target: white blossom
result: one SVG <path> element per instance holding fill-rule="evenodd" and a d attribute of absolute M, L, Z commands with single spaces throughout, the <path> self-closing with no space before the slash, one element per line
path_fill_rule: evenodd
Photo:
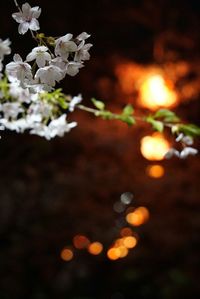
<path fill-rule="evenodd" d="M 14 102 L 6 102 L 8 103 L 4 103 L 0 105 L 0 111 L 2 111 L 4 115 L 4 118 L 7 119 L 11 118 L 16 119 L 19 113 L 23 112 L 24 110 L 21 105 L 20 103 Z"/>
<path fill-rule="evenodd" d="M 71 61 L 67 63 L 66 70 L 65 69 L 66 74 L 67 74 L 71 76 L 75 76 L 79 71 L 79 69 L 83 67 L 83 64 L 78 62 Z"/>
<path fill-rule="evenodd" d="M 35 75 L 35 78 L 39 80 L 41 83 L 46 84 L 53 87 L 54 85 L 55 87 L 56 82 L 58 82 L 63 79 L 64 73 L 63 75 L 63 71 L 58 67 L 53 65 L 49 65 L 51 66 L 48 66 L 38 69 Z"/>
<path fill-rule="evenodd" d="M 0 60 L 0 73 L 2 71 L 3 67 L 2 60 Z"/>
<path fill-rule="evenodd" d="M 87 44 L 86 45 L 84 41 L 82 41 L 78 47 L 77 52 L 75 54 L 74 61 L 80 62 L 83 61 L 88 60 L 90 59 L 90 55 L 88 51 L 89 51 L 92 46 L 93 45 L 89 43 Z"/>
<path fill-rule="evenodd" d="M 180 133 L 175 140 L 177 141 L 175 142 L 180 142 L 180 141 L 185 144 L 188 145 L 192 145 L 193 143 L 193 138 L 190 136 L 186 136 L 182 133 Z"/>
<path fill-rule="evenodd" d="M 0 60 L 4 60 L 3 59 L 5 55 L 9 55 L 11 52 L 10 44 L 11 44 L 10 40 L 8 39 L 7 39 L 3 41 L 2 40 L 1 38 L 0 41 Z"/>
<path fill-rule="evenodd" d="M 51 105 L 48 103 L 40 101 L 38 101 L 36 102 L 31 104 L 28 110 L 28 113 L 31 115 L 35 115 L 39 116 L 38 115 L 42 118 L 49 118 L 51 116 L 52 112 L 52 105 Z"/>
<path fill-rule="evenodd" d="M 76 127 L 77 123 L 75 122 L 67 123 L 66 119 L 66 115 L 64 114 L 58 118 L 53 120 L 49 123 L 48 127 L 51 133 L 51 138 L 56 136 L 60 136 L 60 137 L 64 136 L 64 133 L 69 132 L 72 128 Z"/>
<path fill-rule="evenodd" d="M 180 158 L 183 159 L 187 158 L 189 155 L 196 155 L 198 152 L 198 150 L 192 147 L 185 147 L 180 153 Z"/>
<path fill-rule="evenodd" d="M 62 58 L 58 56 L 58 57 L 53 58 L 50 62 L 50 65 L 53 65 L 58 67 L 63 71 L 65 72 L 67 64 L 67 63 L 65 60 L 64 62 Z"/>
<path fill-rule="evenodd" d="M 80 41 L 82 41 L 90 37 L 92 35 L 87 34 L 89 33 L 83 32 L 77 36 L 76 39 Z"/>
<path fill-rule="evenodd" d="M 35 134 L 45 138 L 48 140 L 55 137 L 55 136 L 59 136 L 61 137 L 67 132 L 68 132 L 78 124 L 75 122 L 67 123 L 65 113 L 58 118 L 51 121 L 48 126 L 44 124 L 40 123 L 36 124 L 32 130 L 30 132 L 31 134 Z"/>
<path fill-rule="evenodd" d="M 71 34 L 66 34 L 66 35 L 59 38 L 55 40 L 55 55 L 58 56 L 62 57 L 63 60 L 66 61 L 68 60 L 69 54 L 69 53 L 78 51 L 77 50 L 77 46 L 75 42 L 71 40 L 73 37 L 73 35 Z"/>
<path fill-rule="evenodd" d="M 10 121 L 4 118 L 2 118 L 1 120 L 0 118 L 0 123 L 4 129 L 5 128 L 8 129 L 12 131 L 16 131 L 18 133 L 22 133 L 28 128 L 27 124 L 26 119 L 22 118 L 15 120 Z"/>
<path fill-rule="evenodd" d="M 35 125 L 36 124 L 41 122 L 42 120 L 42 115 L 40 114 L 28 114 L 25 119 L 26 119 L 27 124 L 29 128 L 33 128 Z"/>
<path fill-rule="evenodd" d="M 25 82 L 27 81 L 27 82 L 32 80 L 32 76 L 31 67 L 28 63 L 22 61 L 22 59 L 19 54 L 15 54 L 13 59 L 14 61 L 15 62 L 11 62 L 6 65 L 6 72 L 10 81 L 12 82 L 18 80 L 22 87 L 24 87 Z"/>
<path fill-rule="evenodd" d="M 28 62 L 31 61 L 36 60 L 36 63 L 38 66 L 40 68 L 45 66 L 46 62 L 49 62 L 51 59 L 51 55 L 47 52 L 48 50 L 48 48 L 44 46 L 40 46 L 32 49 L 31 53 L 28 54 L 26 58 L 26 59 Z"/>
<path fill-rule="evenodd" d="M 27 88 L 28 88 L 31 94 L 36 94 L 44 92 L 49 92 L 53 90 L 54 89 L 50 86 L 46 84 L 44 84 L 38 83 L 39 78 L 38 80 L 34 80 L 29 84 L 27 84 Z"/>
<path fill-rule="evenodd" d="M 46 125 L 42 123 L 37 123 L 37 125 L 36 123 L 30 132 L 30 134 L 32 134 L 37 135 L 41 137 L 45 137 L 48 140 L 52 139 L 51 138 L 49 130 L 47 125 Z"/>
<path fill-rule="evenodd" d="M 2 78 L 3 74 L 1 72 L 3 68 L 3 65 L 1 59 L 0 61 L 0 81 Z"/>
<path fill-rule="evenodd" d="M 164 157 L 165 159 L 169 159 L 173 157 L 174 156 L 179 157 L 180 155 L 179 151 L 173 148 L 171 148 L 165 153 Z"/>
<path fill-rule="evenodd" d="M 184 136 L 182 140 L 183 143 L 187 145 L 192 145 L 193 143 L 193 138 L 190 136 Z"/>
<path fill-rule="evenodd" d="M 19 23 L 18 32 L 21 34 L 25 34 L 28 30 L 29 29 L 33 31 L 36 31 L 40 29 L 39 23 L 37 19 L 40 15 L 41 13 L 41 9 L 37 6 L 31 8 L 31 6 L 27 3 L 26 3 L 22 5 L 22 9 L 18 12 L 17 13 L 13 13 L 12 16 L 15 20 L 15 21 Z"/>
<path fill-rule="evenodd" d="M 73 97 L 69 104 L 69 107 L 68 108 L 70 112 L 73 112 L 75 108 L 75 106 L 79 104 L 82 100 L 82 96 L 80 95 Z"/>
<path fill-rule="evenodd" d="M 20 86 L 19 86 L 17 82 L 10 82 L 9 87 L 9 92 L 11 96 L 12 97 L 16 99 L 18 101 L 16 102 L 25 103 L 30 103 L 31 99 L 31 96 L 28 88 L 23 88 Z"/>

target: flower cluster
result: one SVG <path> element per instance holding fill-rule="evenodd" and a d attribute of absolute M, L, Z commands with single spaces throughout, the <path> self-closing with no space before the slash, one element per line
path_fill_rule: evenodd
<path fill-rule="evenodd" d="M 5 73 L 6 77 L 2 75 L 3 67 L 2 63 L 4 56 L 11 53 L 10 43 L 9 39 L 2 41 L 0 38 L 0 77 L 1 81 L 0 92 L 0 130 L 8 129 L 23 132 L 28 129 L 31 134 L 35 134 L 44 137 L 48 140 L 57 136 L 63 136 L 65 132 L 68 132 L 78 124 L 75 122 L 67 123 L 66 118 L 66 110 L 70 112 L 74 111 L 76 105 L 80 103 L 82 99 L 81 95 L 74 97 L 69 96 L 64 98 L 63 94 L 58 96 L 59 91 L 54 94 L 55 85 L 63 79 L 66 75 L 75 76 L 84 65 L 84 61 L 89 60 L 90 57 L 89 50 L 93 45 L 85 42 L 91 36 L 85 32 L 82 33 L 75 38 L 69 33 L 59 38 L 47 37 L 43 34 L 34 34 L 33 31 L 37 31 L 41 28 L 37 19 L 41 15 L 41 10 L 38 6 L 32 7 L 27 3 L 23 4 L 21 9 L 15 1 L 19 11 L 11 15 L 15 21 L 19 23 L 18 32 L 24 35 L 29 29 L 33 37 L 38 43 L 38 46 L 33 48 L 24 61 L 19 54 L 14 54 L 13 60 L 5 66 Z"/>
<path fill-rule="evenodd" d="M 165 158 L 168 159 L 172 158 L 174 156 L 179 158 L 184 159 L 191 155 L 196 155 L 198 152 L 199 151 L 195 148 L 191 147 L 192 144 L 193 146 L 193 138 L 190 136 L 186 136 L 182 133 L 181 133 L 177 136 L 176 141 L 177 142 L 181 143 L 182 148 L 180 151 L 174 148 L 170 148 L 165 155 Z"/>
<path fill-rule="evenodd" d="M 11 44 L 10 40 L 8 39 L 4 40 L 4 42 L 1 38 L 0 41 L 0 80 L 2 77 L 3 63 L 4 57 L 5 55 L 9 55 L 11 52 L 10 44 Z"/>
<path fill-rule="evenodd" d="M 6 65 L 6 73 L 10 82 L 16 82 L 21 86 L 35 89 L 36 91 L 41 90 L 51 90 L 56 84 L 56 82 L 60 82 L 66 75 L 75 76 L 84 65 L 84 61 L 90 58 L 89 50 L 93 45 L 85 41 L 91 36 L 85 32 L 82 33 L 75 38 L 69 33 L 61 37 L 55 39 L 51 37 L 50 39 L 41 34 L 34 36 L 33 31 L 37 31 L 40 27 L 37 19 L 41 13 L 41 9 L 38 7 L 31 8 L 29 4 L 25 2 L 19 12 L 12 14 L 13 18 L 20 24 L 18 30 L 20 34 L 26 33 L 30 29 L 34 37 L 39 43 L 39 45 L 33 49 L 27 56 L 25 61 L 23 61 L 19 54 L 14 54 L 13 61 Z"/>

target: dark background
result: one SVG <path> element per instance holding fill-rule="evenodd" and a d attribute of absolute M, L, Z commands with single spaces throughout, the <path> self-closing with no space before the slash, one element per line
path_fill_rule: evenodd
<path fill-rule="evenodd" d="M 147 177 L 145 170 L 150 163 L 141 156 L 139 145 L 141 137 L 150 132 L 148 127 L 128 128 L 125 124 L 94 119 L 85 113 L 76 112 L 69 118 L 79 121 L 79 126 L 63 138 L 57 138 L 49 142 L 40 137 L 4 132 L 0 143 L 0 237 L 0 299 L 48 299 L 52 298 L 63 299 L 129 299 L 136 298 L 173 299 L 196 298 L 200 297 L 199 278 L 200 261 L 199 256 L 200 211 L 199 196 L 199 155 L 180 161 L 176 159 L 160 162 L 165 168 L 165 176 L 157 180 Z M 146 65 L 156 62 L 161 65 L 166 60 L 183 60 L 196 69 L 184 80 L 199 79 L 200 27 L 199 1 L 135 0 L 103 1 L 49 1 L 30 1 L 31 6 L 39 5 L 42 9 L 40 20 L 41 30 L 48 35 L 59 36 L 70 32 L 76 35 L 83 31 L 89 32 L 92 36 L 90 40 L 94 45 L 91 51 L 91 59 L 75 78 L 68 78 L 61 84 L 64 90 L 74 95 L 82 92 L 86 103 L 93 96 L 104 99 L 109 107 L 118 109 L 127 103 L 127 96 L 116 92 L 117 80 L 114 69 L 117 64 L 124 61 L 131 61 Z M 81 251 L 76 251 L 74 259 L 68 263 L 61 260 L 60 251 L 64 246 L 71 245 L 73 236 L 80 233 L 87 235 L 92 240 L 99 240 L 107 249 L 118 234 L 116 223 L 119 217 L 113 210 L 113 205 L 124 191 L 134 192 L 134 206 L 144 205 L 150 210 L 150 220 L 138 229 L 139 242 L 136 248 L 126 258 L 116 262 L 108 260 L 105 253 L 96 257 Z M 13 52 L 20 53 L 24 58 L 34 45 L 29 35 L 21 36 L 17 35 L 17 25 L 11 17 L 11 13 L 16 11 L 12 1 L 5 1 L 0 3 L 1 16 L 0 21 L 1 35 L 3 39 L 8 37 L 12 40 Z M 181 103 L 175 110 L 184 118 L 199 125 L 199 95 Z M 155 42 L 167 32 L 171 34 L 166 46 L 177 55 L 160 57 L 155 55 Z M 102 84 L 102 77 L 107 84 Z"/>

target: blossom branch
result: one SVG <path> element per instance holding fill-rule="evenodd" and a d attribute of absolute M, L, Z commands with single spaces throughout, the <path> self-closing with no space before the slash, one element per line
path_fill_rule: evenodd
<path fill-rule="evenodd" d="M 66 117 L 69 113 L 73 112 L 76 108 L 93 114 L 94 116 L 109 120 L 118 120 L 124 122 L 130 126 L 135 125 L 139 122 L 144 122 L 150 125 L 154 131 L 163 132 L 167 128 L 175 138 L 176 142 L 180 142 L 183 148 L 181 152 L 175 149 L 171 149 L 166 155 L 166 157 L 176 156 L 182 158 L 187 156 L 196 154 L 198 151 L 190 146 L 193 142 L 193 138 L 200 135 L 200 128 L 195 125 L 183 123 L 174 112 L 166 109 L 161 109 L 153 114 L 144 116 L 136 115 L 133 106 L 128 104 L 124 108 L 120 113 L 114 113 L 108 110 L 103 102 L 95 99 L 91 100 L 94 107 L 88 107 L 82 104 L 82 99 L 81 95 L 73 97 L 65 95 L 60 88 L 55 89 L 56 84 L 67 76 L 75 76 L 84 65 L 85 61 L 90 59 L 89 49 L 93 46 L 85 41 L 91 36 L 84 32 L 75 37 L 70 33 L 60 37 L 45 36 L 45 33 L 39 33 L 40 26 L 38 20 L 42 10 L 38 6 L 32 7 L 27 3 L 23 4 L 21 9 L 16 0 L 13 0 L 19 11 L 12 14 L 13 19 L 19 24 L 18 29 L 19 34 L 25 34 L 29 29 L 32 37 L 37 43 L 37 47 L 33 48 L 24 61 L 19 54 L 15 54 L 12 61 L 3 68 L 3 62 L 4 56 L 11 54 L 10 44 L 10 40 L 0 40 L 0 129 L 3 130 L 7 129 L 22 133 L 27 130 L 31 133 L 44 137 L 49 140 L 57 136 L 62 136 L 76 126 L 76 122 L 67 123 Z"/>

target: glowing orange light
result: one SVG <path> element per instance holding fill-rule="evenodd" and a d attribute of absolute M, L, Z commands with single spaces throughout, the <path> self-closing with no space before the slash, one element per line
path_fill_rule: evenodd
<path fill-rule="evenodd" d="M 121 258 L 123 258 L 127 256 L 129 251 L 128 251 L 127 247 L 123 246 L 120 246 L 116 249 L 118 249 L 120 253 L 119 256 Z"/>
<path fill-rule="evenodd" d="M 139 101 L 140 105 L 150 109 L 155 110 L 159 108 L 160 107 L 172 107 L 177 101 L 177 97 L 176 93 L 172 90 L 172 83 L 166 82 L 163 77 L 159 74 L 152 74 L 147 77 L 142 83 L 140 87 L 140 97 Z"/>
<path fill-rule="evenodd" d="M 103 245 L 99 242 L 94 242 L 90 244 L 88 248 L 89 253 L 93 255 L 98 255 L 102 252 L 103 248 Z"/>
<path fill-rule="evenodd" d="M 141 152 L 144 157 L 149 160 L 155 161 L 157 160 L 158 161 L 164 159 L 164 156 L 168 150 L 169 150 L 170 146 L 169 142 L 163 137 L 163 135 L 157 132 L 150 136 L 146 136 L 141 139 Z"/>
<path fill-rule="evenodd" d="M 65 261 L 69 261 L 73 259 L 73 251 L 72 250 L 68 248 L 64 248 L 61 252 L 60 254 L 61 258 Z"/>
<path fill-rule="evenodd" d="M 125 237 L 123 241 L 123 243 L 125 247 L 131 249 L 129 248 L 134 248 L 135 247 L 137 243 L 137 239 L 136 238 L 132 236 L 127 236 L 129 237 Z"/>
<path fill-rule="evenodd" d="M 141 72 L 141 70 L 139 66 L 133 63 L 124 63 L 117 65 L 117 66 L 115 70 L 116 75 L 118 78 L 120 86 L 125 94 L 129 94 L 133 93 L 135 89 L 135 85 L 136 79 L 139 75 Z"/>
<path fill-rule="evenodd" d="M 84 249 L 88 247 L 90 243 L 89 239 L 86 236 L 82 235 L 76 235 L 73 239 L 73 243 L 75 248 L 80 249 Z"/>
<path fill-rule="evenodd" d="M 116 239 L 114 243 L 114 247 L 118 247 L 123 246 L 123 238 L 118 238 L 120 239 Z"/>
<path fill-rule="evenodd" d="M 107 252 L 107 257 L 111 260 L 116 260 L 120 258 L 120 255 L 121 253 L 119 248 L 110 248 Z"/>
<path fill-rule="evenodd" d="M 159 165 L 150 165 L 152 166 L 148 166 L 146 170 L 148 176 L 152 177 L 153 178 L 159 178 L 163 176 L 165 171 L 163 166 Z"/>
<path fill-rule="evenodd" d="M 122 237 L 131 236 L 133 234 L 132 229 L 129 228 L 129 227 L 125 227 L 121 229 L 120 234 Z"/>
<path fill-rule="evenodd" d="M 135 211 L 130 213 L 126 215 L 126 221 L 130 224 L 134 226 L 139 226 L 146 222 L 149 218 L 149 210 L 148 212 L 147 208 L 143 207 L 140 207 L 135 210 Z"/>

